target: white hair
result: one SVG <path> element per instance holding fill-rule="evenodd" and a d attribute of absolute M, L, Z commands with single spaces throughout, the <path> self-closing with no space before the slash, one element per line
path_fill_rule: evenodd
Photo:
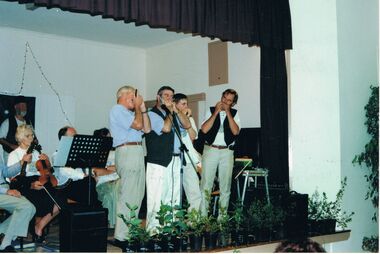
<path fill-rule="evenodd" d="M 126 93 L 133 93 L 135 92 L 135 88 L 131 87 L 133 86 L 125 85 L 118 89 L 116 96 L 117 98 L 117 102 L 121 96 Z"/>

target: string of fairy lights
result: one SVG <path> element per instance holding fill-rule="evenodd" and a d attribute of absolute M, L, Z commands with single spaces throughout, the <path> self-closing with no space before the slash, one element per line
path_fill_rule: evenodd
<path fill-rule="evenodd" d="M 28 41 L 25 44 L 24 61 L 22 70 L 22 74 L 20 86 L 18 93 L 16 93 L 2 92 L 2 94 L 15 96 L 22 95 L 22 92 L 24 88 L 25 82 L 26 65 L 27 61 L 28 52 L 30 52 L 30 56 L 31 55 L 34 62 L 39 70 L 41 75 L 48 85 L 48 86 L 53 92 L 56 96 L 58 100 L 61 111 L 64 116 L 66 121 L 72 126 L 73 126 L 67 115 L 66 111 L 64 109 L 60 94 L 59 93 L 54 87 L 52 83 L 53 82 L 50 82 L 42 68 L 33 51 Z"/>

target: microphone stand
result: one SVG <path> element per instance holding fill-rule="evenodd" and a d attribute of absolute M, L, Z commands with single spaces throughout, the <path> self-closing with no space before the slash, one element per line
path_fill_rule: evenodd
<path fill-rule="evenodd" d="M 188 151 L 189 151 L 185 144 L 183 143 L 181 135 L 177 129 L 174 124 L 175 119 L 174 118 L 177 118 L 177 113 L 174 112 L 174 110 L 171 114 L 170 112 L 165 105 L 161 105 L 161 108 L 165 110 L 167 114 L 167 116 L 171 122 L 172 128 L 174 131 L 179 140 L 180 144 L 180 161 L 181 165 L 180 172 L 180 200 L 179 205 L 182 210 L 183 206 L 183 166 L 184 154 L 185 152 L 190 161 L 195 172 L 197 173 L 196 167 L 194 162 L 190 156 Z M 182 249 L 183 241 L 181 237 L 180 242 L 180 252 L 182 252 Z M 181 228 L 179 228 L 179 233 L 181 236 Z M 170 119 L 170 114 L 173 118 L 173 120 L 171 117 Z M 173 215 L 173 219 L 174 221 L 174 217 Z"/>

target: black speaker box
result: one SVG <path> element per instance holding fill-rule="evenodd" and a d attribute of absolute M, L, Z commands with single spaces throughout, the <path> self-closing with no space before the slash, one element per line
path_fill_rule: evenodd
<path fill-rule="evenodd" d="M 80 206 L 69 206 L 61 211 L 60 218 L 60 252 L 107 252 L 107 224 L 108 210 L 104 208 L 99 208 Z"/>
<path fill-rule="evenodd" d="M 308 194 L 300 194 L 294 191 L 291 191 L 284 200 L 284 204 L 286 211 L 285 229 L 285 233 L 288 238 L 295 237 L 301 237 L 307 235 L 307 230 L 308 208 Z"/>

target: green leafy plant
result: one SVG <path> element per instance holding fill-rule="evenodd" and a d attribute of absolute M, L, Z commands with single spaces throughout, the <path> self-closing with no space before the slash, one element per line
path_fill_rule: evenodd
<path fill-rule="evenodd" d="M 281 207 L 272 205 L 271 203 L 266 203 L 264 206 L 263 210 L 263 214 L 267 214 L 266 215 L 263 219 L 263 227 L 264 229 L 273 230 L 274 228 L 282 226 L 284 223 L 286 214 L 284 210 Z"/>
<path fill-rule="evenodd" d="M 160 209 L 157 213 L 156 217 L 159 222 L 159 226 L 157 227 L 158 233 L 170 239 L 174 237 L 181 236 L 188 228 L 187 224 L 184 222 L 186 213 L 184 209 L 177 205 L 173 207 L 169 205 L 161 203 Z"/>
<path fill-rule="evenodd" d="M 325 192 L 323 191 L 321 196 L 317 190 L 316 190 L 309 199 L 308 208 L 308 215 L 309 219 L 313 220 L 336 219 L 337 225 L 344 229 L 346 228 L 348 223 L 352 221 L 352 217 L 354 214 L 354 212 L 348 213 L 342 209 L 342 204 L 345 188 L 347 184 L 347 178 L 345 177 L 341 182 L 341 187 L 336 195 L 335 201 L 329 201 Z"/>
<path fill-rule="evenodd" d="M 201 236 L 204 232 L 205 227 L 203 217 L 200 211 L 196 209 L 192 209 L 186 216 L 186 222 L 187 226 L 189 229 L 190 233 L 194 234 L 196 236 Z"/>
<path fill-rule="evenodd" d="M 202 217 L 205 232 L 207 232 L 214 233 L 219 231 L 219 225 L 217 220 L 210 212 L 212 204 L 211 199 L 211 194 L 210 192 L 206 190 L 204 193 L 206 201 L 209 205 L 207 211 L 207 215 Z"/>
<path fill-rule="evenodd" d="M 379 148 L 378 144 L 379 136 L 379 100 L 378 102 L 379 94 L 379 87 L 371 86 L 371 95 L 369 99 L 368 103 L 365 107 L 366 115 L 367 119 L 365 123 L 367 127 L 367 131 L 371 138 L 369 142 L 365 146 L 364 151 L 360 154 L 355 156 L 353 160 L 353 164 L 358 164 L 360 165 L 365 164 L 369 170 L 369 173 L 364 176 L 369 184 L 367 193 L 366 194 L 366 199 L 371 199 L 373 205 L 377 209 L 379 200 L 378 189 L 379 184 L 378 180 L 379 158 Z M 376 221 L 376 212 L 372 219 Z"/>
<path fill-rule="evenodd" d="M 378 236 L 373 236 L 369 237 L 365 237 L 363 238 L 362 247 L 363 250 L 366 251 L 378 253 L 379 248 L 378 247 Z"/>
<path fill-rule="evenodd" d="M 241 201 L 238 198 L 237 203 L 234 204 L 234 209 L 231 216 L 231 220 L 233 223 L 234 227 L 236 231 L 242 230 L 244 226 L 245 218 L 243 209 L 243 205 Z"/>
<path fill-rule="evenodd" d="M 126 205 L 129 209 L 130 211 L 128 216 L 126 216 L 122 214 L 118 214 L 118 218 L 119 216 L 127 226 L 128 228 L 127 241 L 132 244 L 136 243 L 143 244 L 149 242 L 150 238 L 149 232 L 143 227 L 141 225 L 142 220 L 137 217 L 136 211 L 138 207 L 137 205 L 132 206 L 128 203 L 126 203 Z"/>
<path fill-rule="evenodd" d="M 366 180 L 368 183 L 368 189 L 366 194 L 365 199 L 370 199 L 375 209 L 372 220 L 376 222 L 377 220 L 378 205 L 379 199 L 379 192 L 378 188 L 379 184 L 378 178 L 379 160 L 379 145 L 378 147 L 379 133 L 379 87 L 377 86 L 370 86 L 371 94 L 368 102 L 365 107 L 366 117 L 367 119 L 365 123 L 367 131 L 370 136 L 370 140 L 365 146 L 363 152 L 355 156 L 353 160 L 353 164 L 359 164 L 360 166 L 364 165 L 368 168 L 368 172 L 365 176 Z M 367 251 L 378 252 L 378 235 L 374 236 L 368 237 L 363 237 L 363 244 L 362 242 L 363 250 Z"/>
<path fill-rule="evenodd" d="M 251 231 L 255 231 L 264 229 L 271 230 L 278 226 L 282 226 L 284 222 L 286 214 L 284 210 L 281 207 L 272 205 L 271 203 L 264 202 L 260 200 L 253 201 L 248 209 L 248 226 Z"/>
<path fill-rule="evenodd" d="M 226 208 L 224 207 L 220 207 L 220 214 L 218 220 L 218 224 L 219 230 L 221 233 L 226 235 L 227 234 L 231 231 L 230 226 L 231 217 L 229 215 Z"/>

